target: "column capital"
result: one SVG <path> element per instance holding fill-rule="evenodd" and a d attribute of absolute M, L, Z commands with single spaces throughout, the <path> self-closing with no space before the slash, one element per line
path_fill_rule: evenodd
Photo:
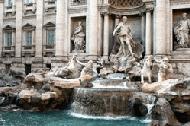
<path fill-rule="evenodd" d="M 139 16 L 143 17 L 141 16 L 145 16 L 146 13 L 144 11 L 140 13 L 139 12 Z"/>
<path fill-rule="evenodd" d="M 105 16 L 106 15 L 110 15 L 110 13 L 108 12 L 100 12 L 100 14 Z"/>
<path fill-rule="evenodd" d="M 115 15 L 116 20 L 117 19 L 119 19 L 123 16 L 121 15 Z"/>
<path fill-rule="evenodd" d="M 146 12 L 147 11 L 152 11 L 154 8 L 154 0 L 142 0 L 142 1 L 145 5 Z"/>

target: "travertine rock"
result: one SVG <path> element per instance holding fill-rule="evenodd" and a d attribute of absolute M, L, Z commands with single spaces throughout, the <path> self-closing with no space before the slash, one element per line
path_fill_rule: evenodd
<path fill-rule="evenodd" d="M 148 93 L 152 93 L 165 94 L 174 92 L 170 90 L 173 88 L 172 87 L 176 85 L 178 83 L 178 79 L 170 79 L 165 81 L 152 83 L 151 84 L 145 83 L 142 85 L 142 91 Z M 175 91 L 174 93 L 176 94 Z"/>
<path fill-rule="evenodd" d="M 54 86 L 57 87 L 64 89 L 71 88 L 80 87 L 80 80 L 78 79 L 63 79 L 55 77 L 51 77 L 53 78 L 50 78 L 49 83 Z"/>
<path fill-rule="evenodd" d="M 22 90 L 19 94 L 19 98 L 21 99 L 25 99 L 30 101 L 31 97 L 38 95 L 40 94 L 36 91 L 38 90 L 32 89 L 30 90 Z"/>
<path fill-rule="evenodd" d="M 168 101 L 164 98 L 158 98 L 158 100 L 154 107 L 153 106 L 152 113 L 152 118 L 153 122 L 152 122 L 151 126 L 155 126 L 156 123 L 156 125 L 165 126 L 169 126 L 167 125 L 171 126 L 169 125 L 174 126 L 181 126 L 181 125 L 177 120 L 174 114 Z"/>
<path fill-rule="evenodd" d="M 42 84 L 44 80 L 43 74 L 39 73 L 31 73 L 25 77 L 25 83 L 29 84 L 33 83 L 31 84 L 39 83 L 37 84 L 41 83 Z"/>
<path fill-rule="evenodd" d="M 46 92 L 42 94 L 42 101 L 53 99 L 59 98 L 58 97 L 58 96 L 56 92 Z"/>

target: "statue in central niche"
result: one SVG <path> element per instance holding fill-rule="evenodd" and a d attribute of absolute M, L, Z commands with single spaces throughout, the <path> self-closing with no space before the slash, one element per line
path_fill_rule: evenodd
<path fill-rule="evenodd" d="M 122 17 L 122 22 L 119 23 L 116 27 L 113 32 L 113 36 L 115 37 L 116 41 L 116 42 L 119 46 L 119 49 L 115 48 L 113 48 L 112 52 L 110 56 L 110 61 L 114 64 L 113 67 L 114 72 L 124 72 L 129 73 L 132 69 L 133 67 L 138 65 L 138 62 L 142 56 L 143 48 L 143 47 L 139 42 L 135 41 L 133 37 L 131 28 L 127 20 L 127 17 L 125 16 Z M 113 46 L 115 47 L 117 46 Z"/>
<path fill-rule="evenodd" d="M 114 37 L 117 34 L 118 37 L 120 42 L 120 46 L 118 54 L 117 54 L 118 56 L 123 54 L 123 56 L 132 55 L 133 51 L 132 50 L 132 44 L 133 40 L 132 39 L 132 35 L 130 25 L 128 25 L 127 21 L 127 17 L 125 16 L 123 16 L 123 22 L 120 22 L 118 26 L 114 29 L 113 34 Z"/>

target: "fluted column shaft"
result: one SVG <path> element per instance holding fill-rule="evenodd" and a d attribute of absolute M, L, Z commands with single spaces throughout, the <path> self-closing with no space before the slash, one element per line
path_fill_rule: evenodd
<path fill-rule="evenodd" d="M 151 12 L 152 11 L 148 10 L 146 12 L 146 31 L 145 35 L 146 33 L 145 38 L 145 51 L 146 55 L 152 55 L 152 24 L 151 26 L 152 20 Z"/>
<path fill-rule="evenodd" d="M 36 11 L 37 16 L 36 21 L 37 19 L 36 32 L 36 36 L 35 41 L 36 43 L 35 42 L 36 49 L 35 47 L 36 51 L 36 57 L 42 57 L 43 43 L 42 45 L 43 41 L 43 1 L 45 0 L 40 0 L 39 2 L 38 0 L 37 7 L 37 13 Z"/>
<path fill-rule="evenodd" d="M 56 22 L 56 38 L 55 55 L 56 57 L 60 57 L 64 56 L 67 52 L 66 53 L 65 48 L 64 46 L 66 42 L 64 38 L 65 38 L 65 33 L 67 28 L 65 28 L 65 14 L 66 16 L 65 12 L 66 14 L 65 9 L 65 5 L 66 7 L 65 2 L 67 0 L 57 0 L 57 7 Z"/>
<path fill-rule="evenodd" d="M 22 7 L 23 5 L 22 0 L 20 0 L 16 2 L 16 44 L 15 42 L 16 49 L 15 47 L 16 51 L 16 57 L 19 58 L 21 57 L 22 43 L 23 39 L 22 41 L 22 12 L 23 14 Z"/>
<path fill-rule="evenodd" d="M 106 14 L 104 16 L 104 25 L 103 40 L 103 56 L 106 58 L 108 58 L 109 52 L 109 16 L 110 15 Z"/>

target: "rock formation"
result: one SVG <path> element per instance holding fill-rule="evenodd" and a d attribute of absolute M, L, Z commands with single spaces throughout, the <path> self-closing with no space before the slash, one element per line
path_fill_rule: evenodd
<path fill-rule="evenodd" d="M 154 125 L 163 126 L 181 126 L 181 125 L 177 120 L 173 112 L 169 103 L 166 99 L 162 98 L 159 98 L 157 102 L 153 108 L 152 111 L 152 121 L 153 119 L 151 126 L 156 126 Z"/>
<path fill-rule="evenodd" d="M 88 63 L 81 63 L 81 62 L 77 60 L 76 56 L 74 56 L 66 66 L 58 69 L 52 72 L 31 73 L 27 77 L 26 75 L 25 82 L 26 88 L 21 91 L 18 96 L 18 101 L 19 106 L 21 106 L 26 109 L 31 109 L 38 110 L 42 111 L 46 109 L 52 109 L 59 108 L 65 104 L 67 105 L 68 103 L 72 98 L 72 89 L 78 87 L 82 86 L 85 87 L 85 86 L 89 87 L 89 83 L 93 78 L 93 61 L 89 61 Z"/>

